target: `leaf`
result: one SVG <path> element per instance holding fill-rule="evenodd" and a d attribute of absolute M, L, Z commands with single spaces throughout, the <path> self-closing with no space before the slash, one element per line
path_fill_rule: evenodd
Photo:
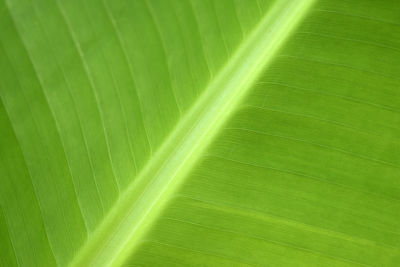
<path fill-rule="evenodd" d="M 0 82 L 0 208 L 1 266 L 248 266 L 344 266 L 351 265 L 396 266 L 400 264 L 400 181 L 399 108 L 400 8 L 395 1 L 257 0 L 165 0 L 11 1 L 3 0 L 0 5 L 0 68 L 2 75 Z"/>

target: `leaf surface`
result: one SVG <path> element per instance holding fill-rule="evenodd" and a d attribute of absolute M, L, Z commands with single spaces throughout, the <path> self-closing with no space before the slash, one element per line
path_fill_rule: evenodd
<path fill-rule="evenodd" d="M 355 265 L 394 266 L 400 264 L 400 182 L 399 107 L 400 9 L 395 1 L 353 1 L 305 0 L 255 1 L 232 0 L 64 1 L 3 1 L 0 5 L 0 69 L 3 75 L 0 80 L 0 197 L 1 264 L 5 266 L 121 266 L 351 266 Z"/>

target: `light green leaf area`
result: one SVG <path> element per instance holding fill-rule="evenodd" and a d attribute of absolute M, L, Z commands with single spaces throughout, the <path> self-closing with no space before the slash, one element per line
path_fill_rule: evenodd
<path fill-rule="evenodd" d="M 400 266 L 400 4 L 395 0 L 85 0 L 0 0 L 0 266 Z"/>

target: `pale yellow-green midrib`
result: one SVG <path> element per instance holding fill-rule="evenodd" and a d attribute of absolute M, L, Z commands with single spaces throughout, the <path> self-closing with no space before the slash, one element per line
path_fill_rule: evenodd
<path fill-rule="evenodd" d="M 314 0 L 281 0 L 266 14 L 250 35 L 238 48 L 232 57 L 209 84 L 203 94 L 188 113 L 183 118 L 155 155 L 148 163 L 141 173 L 124 193 L 120 200 L 110 212 L 91 238 L 72 262 L 72 266 L 120 266 L 135 249 L 148 228 L 154 221 L 169 199 L 183 181 L 185 176 L 193 166 L 204 150 L 211 142 L 215 136 L 249 90 L 261 72 L 265 68 L 284 41 L 304 16 Z"/>

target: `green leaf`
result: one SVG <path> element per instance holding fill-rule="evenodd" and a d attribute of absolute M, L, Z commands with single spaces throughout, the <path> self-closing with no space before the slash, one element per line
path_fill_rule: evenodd
<path fill-rule="evenodd" d="M 400 262 L 400 91 L 400 7 L 395 0 L 338 1 L 322 0 L 117 0 L 57 1 L 1 0 L 0 7 L 0 230 L 0 266 L 398 266 Z"/>

